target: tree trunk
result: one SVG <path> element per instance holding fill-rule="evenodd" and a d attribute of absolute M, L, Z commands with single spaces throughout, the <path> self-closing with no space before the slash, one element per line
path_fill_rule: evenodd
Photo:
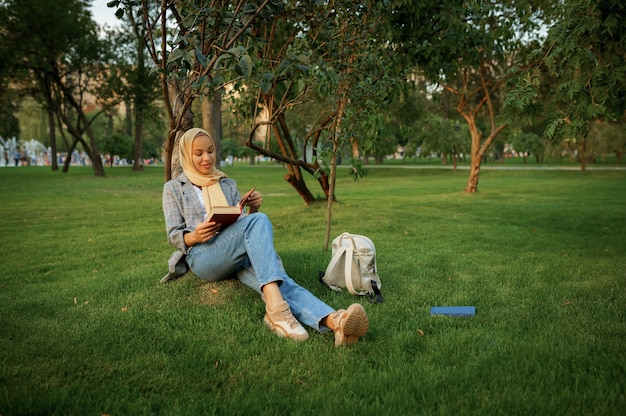
<path fill-rule="evenodd" d="M 282 154 L 291 160 L 297 159 L 297 154 L 283 113 L 277 117 L 278 124 L 274 126 L 274 132 L 277 138 L 277 142 Z M 285 175 L 285 179 L 289 182 L 303 199 L 307 205 L 315 201 L 315 197 L 308 188 L 305 182 L 300 166 L 290 163 L 285 163 L 289 173 Z"/>
<path fill-rule="evenodd" d="M 133 163 L 132 171 L 142 171 L 144 167 L 143 160 L 143 144 L 144 122 L 145 109 L 147 104 L 144 97 L 137 96 L 135 101 L 134 112 L 134 134 Z"/>
<path fill-rule="evenodd" d="M 134 158 L 132 171 L 142 171 L 144 167 L 143 160 L 143 141 L 144 119 L 143 115 L 139 114 L 141 111 L 136 108 L 135 111 L 135 122 L 134 145 L 133 158 Z"/>
<path fill-rule="evenodd" d="M 258 114 L 255 120 L 255 127 L 251 132 L 245 145 L 261 154 L 270 157 L 277 161 L 284 163 L 288 171 L 284 178 L 297 192 L 302 198 L 307 205 L 315 201 L 315 197 L 308 188 L 305 181 L 302 172 L 302 168 L 313 174 L 315 169 L 299 158 L 296 149 L 283 113 L 277 114 L 273 117 L 276 121 L 270 125 L 269 116 L 272 108 L 271 95 L 265 95 L 261 98 L 264 100 L 263 106 L 267 111 Z M 278 153 L 269 149 L 269 134 L 272 130 L 281 153 Z M 323 181 L 327 176 L 321 177 L 321 176 L 317 178 L 324 190 Z M 261 137 L 264 145 L 258 145 Z"/>
<path fill-rule="evenodd" d="M 96 142 L 92 131 L 88 125 L 86 131 L 86 132 L 90 142 L 90 146 L 85 146 L 85 150 L 88 154 L 91 160 L 93 169 L 95 176 L 104 177 L 105 173 L 100 153 L 97 148 Z"/>
<path fill-rule="evenodd" d="M 470 193 L 474 193 L 478 191 L 478 187 L 479 177 L 481 165 L 481 158 L 477 155 L 476 157 L 472 154 L 470 162 L 470 172 L 468 182 L 464 192 Z"/>
<path fill-rule="evenodd" d="M 299 159 L 283 113 L 281 113 L 277 118 L 278 123 L 274 125 L 274 130 L 281 152 L 290 159 Z M 306 185 L 302 172 L 299 166 L 289 163 L 287 165 L 288 173 L 285 178 L 296 190 L 303 199 L 307 205 L 315 201 L 315 198 Z"/>
<path fill-rule="evenodd" d="M 327 251 L 330 244 L 332 224 L 332 207 L 335 200 L 335 187 L 336 181 L 337 159 L 339 136 L 341 130 L 344 113 L 347 100 L 347 92 L 348 86 L 346 81 L 342 80 L 339 84 L 338 93 L 337 105 L 333 122 L 330 132 L 330 136 L 332 140 L 333 147 L 332 148 L 329 184 L 329 194 L 327 198 L 327 208 L 326 229 L 324 251 Z"/>
<path fill-rule="evenodd" d="M 477 127 L 474 119 L 470 117 L 465 117 L 469 127 L 472 142 L 470 154 L 470 172 L 465 192 L 470 193 L 478 192 L 478 187 L 479 177 L 482 160 L 482 155 L 480 151 L 481 147 L 481 136 L 482 136 Z"/>
<path fill-rule="evenodd" d="M 216 91 L 212 97 L 206 97 L 202 102 L 202 115 L 203 127 L 213 138 L 216 148 L 216 167 L 220 167 L 222 157 L 222 113 L 221 115 L 222 107 L 222 95 L 220 91 Z"/>
<path fill-rule="evenodd" d="M 352 157 L 356 159 L 360 157 L 360 155 L 357 138 L 353 136 L 350 138 L 350 142 L 352 151 Z"/>
<path fill-rule="evenodd" d="M 57 151 L 56 135 L 55 120 L 54 122 L 55 115 L 54 110 L 50 107 L 48 107 L 48 123 L 50 143 L 50 158 L 51 166 L 53 171 L 58 171 L 59 167 L 58 168 Z"/>
<path fill-rule="evenodd" d="M 326 198 L 329 198 L 330 192 L 329 182 L 329 178 L 327 174 L 323 171 L 320 171 L 318 178 L 318 182 L 320 185 L 323 191 Z M 336 201 L 336 198 L 332 200 Z"/>
<path fill-rule="evenodd" d="M 125 134 L 130 137 L 133 136 L 133 125 L 132 121 L 133 117 L 133 112 L 132 103 L 130 97 L 125 97 Z M 113 130 L 109 130 L 107 124 L 107 134 L 111 134 Z M 135 109 L 136 111 L 136 106 Z"/>
<path fill-rule="evenodd" d="M 307 206 L 308 205 L 316 200 L 310 191 L 303 180 L 299 179 L 292 175 L 286 174 L 284 177 L 287 182 L 293 187 L 302 198 Z"/>
<path fill-rule="evenodd" d="M 194 116 L 191 110 L 191 104 L 194 98 L 190 97 L 185 101 L 182 93 L 172 84 L 166 84 L 169 96 L 169 101 L 172 109 L 181 109 L 182 113 L 175 113 L 171 114 L 168 136 L 164 146 L 165 160 L 164 173 L 166 182 L 178 176 L 182 173 L 182 167 L 180 164 L 178 148 L 178 141 L 180 137 L 184 132 L 193 127 L 193 122 Z"/>
<path fill-rule="evenodd" d="M 84 112 L 76 100 L 70 95 L 66 95 L 71 106 L 75 111 L 78 118 L 75 125 L 73 125 L 67 115 L 59 109 L 56 110 L 60 125 L 65 125 L 65 129 L 69 132 L 73 139 L 73 143 L 69 148 L 67 159 L 71 159 L 71 154 L 77 143 L 81 143 L 85 151 L 90 158 L 95 176 L 104 177 L 105 173 L 101 156 L 98 150 L 93 132 Z M 82 138 L 86 134 L 89 139 L 89 144 Z M 64 171 L 65 173 L 70 164 L 66 162 Z"/>
<path fill-rule="evenodd" d="M 492 125 L 492 129 L 489 136 L 482 142 L 482 134 L 479 130 L 476 124 L 476 120 L 473 115 L 461 113 L 468 124 L 472 142 L 470 156 L 470 172 L 465 192 L 473 193 L 478 191 L 478 184 L 481 165 L 484 156 L 495 138 L 506 126 L 506 124 L 502 124 L 496 127 L 494 122 Z"/>
<path fill-rule="evenodd" d="M 71 145 L 68 149 L 68 153 L 63 164 L 63 168 L 61 172 L 66 173 L 68 172 L 72 157 L 72 154 L 75 149 L 77 143 L 77 139 L 74 139 Z"/>

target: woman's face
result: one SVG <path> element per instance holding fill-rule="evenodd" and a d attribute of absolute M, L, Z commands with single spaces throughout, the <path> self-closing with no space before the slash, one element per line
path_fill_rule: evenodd
<path fill-rule="evenodd" d="M 192 143 L 192 161 L 194 166 L 201 174 L 206 175 L 211 173 L 214 169 L 216 158 L 215 147 L 213 141 L 206 134 L 195 137 Z"/>

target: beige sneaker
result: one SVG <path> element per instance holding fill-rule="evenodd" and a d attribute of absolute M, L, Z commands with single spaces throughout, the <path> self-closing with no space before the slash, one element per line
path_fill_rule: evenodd
<path fill-rule="evenodd" d="M 368 332 L 369 326 L 368 318 L 365 310 L 361 304 L 355 304 L 350 305 L 347 310 L 339 310 L 330 316 L 335 322 L 335 328 L 334 332 L 335 336 L 335 346 L 338 346 L 356 343 L 360 337 L 364 336 Z"/>
<path fill-rule="evenodd" d="M 272 312 L 266 306 L 266 313 L 264 317 L 264 323 L 276 335 L 297 341 L 305 341 L 309 338 L 309 334 L 293 315 L 286 301 L 283 301 L 278 308 L 278 312 Z"/>

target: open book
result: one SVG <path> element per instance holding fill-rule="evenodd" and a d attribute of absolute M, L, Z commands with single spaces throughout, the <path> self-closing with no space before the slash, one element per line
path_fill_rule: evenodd
<path fill-rule="evenodd" d="M 255 189 L 255 186 L 243 196 L 236 206 L 215 206 L 211 208 L 207 215 L 207 220 L 208 222 L 212 221 L 221 224 L 221 229 L 225 228 L 235 222 L 241 216 L 245 202 L 247 201 Z"/>

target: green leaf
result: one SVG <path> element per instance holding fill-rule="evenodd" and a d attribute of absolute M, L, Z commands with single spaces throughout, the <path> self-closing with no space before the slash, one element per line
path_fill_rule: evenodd
<path fill-rule="evenodd" d="M 268 94 L 269 93 L 271 89 L 273 84 L 271 82 L 261 81 L 259 84 L 259 85 L 261 89 L 264 94 Z"/>
<path fill-rule="evenodd" d="M 239 62 L 239 66 L 243 75 L 246 79 L 250 79 L 251 75 L 252 75 L 253 63 L 251 58 L 247 53 L 243 55 L 242 55 Z"/>
<path fill-rule="evenodd" d="M 177 48 L 177 49 L 172 50 L 168 57 L 167 64 L 169 65 L 174 63 L 183 57 L 183 50 Z"/>
<path fill-rule="evenodd" d="M 199 64 L 200 63 L 204 68 L 207 64 L 207 60 L 206 56 L 202 54 L 200 49 L 197 49 L 196 52 L 195 57 Z"/>

